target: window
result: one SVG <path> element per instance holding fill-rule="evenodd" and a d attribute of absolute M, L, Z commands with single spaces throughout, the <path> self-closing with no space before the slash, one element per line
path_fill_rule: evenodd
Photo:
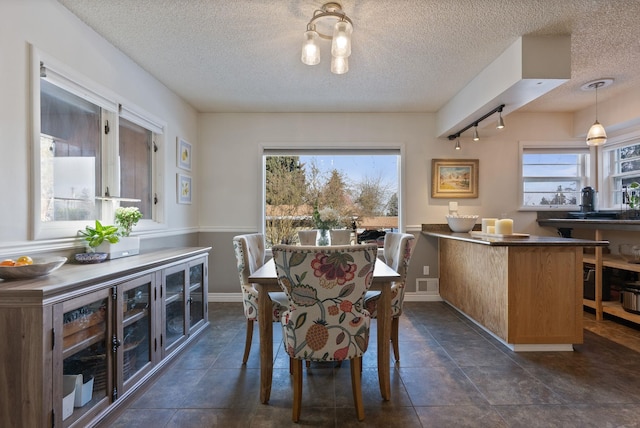
<path fill-rule="evenodd" d="M 633 190 L 628 187 L 633 183 L 640 183 L 640 139 L 631 140 L 603 151 L 603 162 L 604 178 L 607 183 L 608 194 L 608 198 L 607 202 L 610 207 L 622 206 L 625 201 L 623 201 L 623 193 L 626 187 L 629 196 L 640 196 L 640 190 Z"/>
<path fill-rule="evenodd" d="M 99 87 L 75 76 L 55 61 L 38 52 L 34 52 L 34 64 L 40 64 L 34 78 L 34 135 L 39 136 L 34 142 L 35 203 L 34 208 L 34 239 L 76 236 L 77 231 L 96 219 L 106 224 L 113 224 L 115 208 L 119 206 L 137 206 L 144 216 L 138 227 L 151 229 L 161 221 L 163 210 L 155 202 L 160 191 L 154 177 L 159 173 L 157 166 L 163 164 L 155 159 L 162 142 L 164 125 L 128 105 L 122 105 L 116 101 L 118 97 Z"/>
<path fill-rule="evenodd" d="M 303 150 L 265 150 L 263 158 L 264 172 L 264 229 L 268 248 L 275 243 L 298 243 L 297 231 L 318 228 L 313 215 L 330 215 L 330 227 L 352 229 L 355 224 L 358 233 L 367 230 L 399 230 L 402 216 L 400 168 L 401 158 L 399 149 Z"/>
<path fill-rule="evenodd" d="M 520 149 L 521 153 L 521 203 L 523 208 L 547 209 L 560 207 L 573 209 L 579 205 L 581 189 L 586 185 L 586 177 L 588 177 L 589 157 L 588 148 L 581 142 L 582 148 L 572 143 L 564 145 L 557 143 L 552 144 L 538 143 L 521 143 Z"/>

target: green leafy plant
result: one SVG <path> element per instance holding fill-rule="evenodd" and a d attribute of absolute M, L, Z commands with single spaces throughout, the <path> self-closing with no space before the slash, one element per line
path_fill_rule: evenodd
<path fill-rule="evenodd" d="M 85 230 L 80 230 L 79 234 L 84 237 L 92 251 L 106 240 L 113 245 L 119 241 L 119 228 L 114 225 L 102 225 L 97 219 L 95 222 L 95 227 L 87 226 L 86 225 Z"/>
<path fill-rule="evenodd" d="M 639 192 L 640 184 L 636 182 L 632 182 L 629 186 L 629 190 L 630 188 L 632 193 L 628 194 L 628 200 L 629 208 L 633 209 L 637 209 L 640 208 L 640 197 Z"/>
<path fill-rule="evenodd" d="M 115 212 L 115 222 L 119 229 L 121 236 L 127 237 L 131 234 L 132 228 L 136 225 L 143 215 L 137 207 L 118 207 Z"/>

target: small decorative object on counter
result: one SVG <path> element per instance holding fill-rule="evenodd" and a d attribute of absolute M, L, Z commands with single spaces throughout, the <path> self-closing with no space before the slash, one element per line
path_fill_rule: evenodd
<path fill-rule="evenodd" d="M 124 237 L 128 237 L 131 233 L 132 229 L 138 222 L 142 218 L 143 214 L 139 210 L 137 207 L 118 207 L 115 212 L 115 224 L 118 226 L 120 235 Z"/>
<path fill-rule="evenodd" d="M 94 252 L 96 248 L 105 241 L 114 244 L 118 242 L 120 238 L 119 239 L 118 227 L 113 225 L 102 225 L 100 221 L 96 219 L 95 223 L 95 227 L 87 226 L 86 225 L 85 230 L 80 230 L 79 234 L 84 237 L 84 240 L 87 241 L 90 251 Z"/>
<path fill-rule="evenodd" d="M 495 222 L 495 232 L 496 234 L 505 235 L 512 235 L 513 233 L 513 220 L 511 219 L 500 219 Z"/>
<path fill-rule="evenodd" d="M 457 215 L 455 216 L 451 215 L 447 215 L 446 217 L 448 225 L 452 232 L 461 233 L 466 233 L 472 230 L 479 216 L 477 215 Z"/>
<path fill-rule="evenodd" d="M 495 218 L 483 218 L 481 222 L 482 226 L 482 232 L 485 233 L 495 233 L 495 222 L 499 219 Z M 488 227 L 492 227 L 493 232 L 489 232 Z"/>

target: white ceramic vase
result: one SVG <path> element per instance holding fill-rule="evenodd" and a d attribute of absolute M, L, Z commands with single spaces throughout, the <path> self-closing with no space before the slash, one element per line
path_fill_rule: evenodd
<path fill-rule="evenodd" d="M 299 239 L 301 245 L 308 245 L 315 246 L 316 244 L 318 232 L 316 229 L 312 229 L 314 230 L 304 230 L 298 231 L 298 235 Z"/>

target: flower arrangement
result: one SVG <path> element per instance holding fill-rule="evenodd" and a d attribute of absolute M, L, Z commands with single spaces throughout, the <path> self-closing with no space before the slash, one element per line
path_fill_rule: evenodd
<path fill-rule="evenodd" d="M 314 225 L 320 230 L 320 237 L 318 240 L 318 245 L 329 245 L 329 239 L 327 235 L 328 230 L 344 226 L 344 219 L 337 210 L 329 207 L 326 207 L 320 210 L 315 207 L 313 215 Z"/>
<path fill-rule="evenodd" d="M 137 207 L 118 207 L 115 212 L 115 222 L 119 229 L 120 235 L 127 238 L 130 234 L 133 228 L 143 216 Z"/>

